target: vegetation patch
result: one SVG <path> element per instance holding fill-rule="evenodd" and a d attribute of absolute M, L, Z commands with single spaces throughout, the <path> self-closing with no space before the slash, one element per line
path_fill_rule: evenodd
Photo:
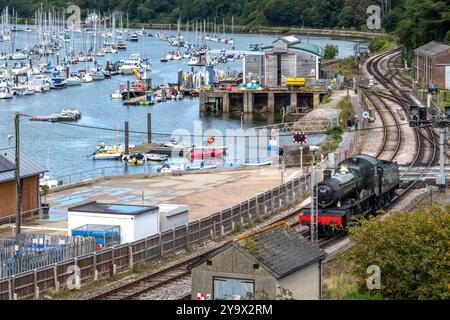
<path fill-rule="evenodd" d="M 355 73 L 355 71 L 358 67 L 355 63 L 352 57 L 348 57 L 348 58 L 343 59 L 340 61 L 332 68 L 334 73 L 337 74 L 341 75 L 348 79 L 352 79 Z"/>
<path fill-rule="evenodd" d="M 342 140 L 342 135 L 344 130 L 339 126 L 335 125 L 327 129 L 327 138 L 320 144 L 319 153 L 325 155 L 332 152 L 336 151 L 336 150 L 339 146 Z"/>
<path fill-rule="evenodd" d="M 387 36 L 378 37 L 372 40 L 369 44 L 369 50 L 373 53 L 379 53 L 391 50 L 391 49 L 395 48 L 396 44 L 395 38 L 389 35 L 385 35 Z"/>
<path fill-rule="evenodd" d="M 349 232 L 350 239 L 356 243 L 355 247 L 346 254 L 348 260 L 352 262 L 350 270 L 355 280 L 358 293 L 370 297 L 382 296 L 388 299 L 450 299 L 449 285 L 450 281 L 449 263 L 450 253 L 450 235 L 449 231 L 450 219 L 450 206 L 441 207 L 434 205 L 432 206 L 421 206 L 412 212 L 403 211 L 395 212 L 390 216 L 383 219 L 375 219 L 363 220 L 357 225 L 350 227 Z M 368 266 L 378 266 L 380 271 L 380 288 L 371 290 L 367 288 Z"/>
<path fill-rule="evenodd" d="M 346 121 L 349 119 L 353 118 L 354 111 L 352 105 L 350 96 L 346 96 L 339 100 L 338 104 L 337 102 L 337 107 L 339 111 L 339 118 L 341 121 L 341 125 L 343 129 L 346 125 Z"/>
<path fill-rule="evenodd" d="M 327 60 L 331 60 L 336 58 L 339 52 L 338 47 L 339 46 L 328 44 L 325 46 L 324 53 L 324 59 Z"/>

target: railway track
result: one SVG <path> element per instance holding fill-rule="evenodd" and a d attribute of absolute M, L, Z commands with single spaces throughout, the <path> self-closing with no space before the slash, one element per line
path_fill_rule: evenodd
<path fill-rule="evenodd" d="M 90 300 L 104 300 L 109 299 L 118 300 L 137 299 L 147 294 L 160 290 L 169 285 L 175 285 L 178 281 L 190 279 L 190 271 L 186 268 L 190 265 L 201 259 L 216 249 L 215 248 L 195 256 L 177 263 L 165 269 L 158 271 L 126 284 L 121 285 L 115 288 L 97 295 L 90 298 Z M 406 110 L 408 101 L 413 100 L 405 93 L 390 79 L 378 70 L 378 65 L 379 61 L 389 56 L 393 52 L 387 52 L 374 58 L 372 63 L 371 70 L 378 82 L 384 86 L 387 92 L 378 94 L 367 91 L 365 94 L 372 97 L 368 99 L 377 99 L 381 102 L 378 105 L 380 115 L 383 115 L 383 124 L 394 129 L 384 131 L 384 138 L 383 147 L 379 155 L 388 158 L 387 160 L 393 160 L 399 151 L 402 140 L 400 126 L 395 114 L 384 101 L 387 94 Z M 404 174 L 414 167 L 418 164 L 425 164 L 425 169 L 418 173 L 417 182 L 425 172 L 432 164 L 436 156 L 436 141 L 434 136 L 432 130 L 420 129 L 416 129 L 416 136 L 419 147 L 413 162 Z M 329 251 L 331 256 L 352 246 L 345 232 L 334 237 L 320 240 L 317 245 Z M 296 221 L 296 216 L 300 210 L 295 210 L 280 218 L 270 221 L 267 226 L 284 220 L 291 227 L 298 227 L 298 221 Z M 180 299 L 189 299 L 190 295 L 185 292 L 180 292 Z M 394 201 L 398 199 L 414 185 L 414 181 L 410 186 L 398 195 Z M 432 151 L 427 153 L 424 149 L 426 145 L 431 146 Z M 300 234 L 307 236 L 308 230 L 300 230 Z M 398 138 L 392 142 L 387 141 L 394 135 Z M 342 243 L 341 247 L 338 243 Z"/>
<path fill-rule="evenodd" d="M 388 99 L 396 102 L 397 105 L 401 107 L 406 114 L 409 115 L 409 105 L 415 105 L 416 101 L 397 84 L 394 80 L 396 73 L 388 71 L 384 74 L 381 70 L 380 65 L 385 64 L 388 69 L 393 65 L 392 60 L 400 54 L 402 49 L 401 47 L 378 55 L 369 60 L 367 64 L 369 71 L 383 88 L 384 92 L 384 99 L 387 95 L 391 96 Z M 429 128 L 414 128 L 415 132 L 417 145 L 417 152 L 410 166 L 403 174 L 408 173 L 412 168 L 417 167 L 423 168 L 422 169 L 416 180 L 412 181 L 408 187 L 398 194 L 397 198 L 399 198 L 411 189 L 426 173 L 428 169 L 436 163 L 437 159 L 437 139 L 435 132 Z"/>
<path fill-rule="evenodd" d="M 402 132 L 400 124 L 395 113 L 389 106 L 385 101 L 382 96 L 375 92 L 363 89 L 364 93 L 369 100 L 376 109 L 380 117 L 382 124 L 383 136 L 382 145 L 376 155 L 376 159 L 377 158 L 389 161 L 393 161 L 396 157 L 399 151 L 403 141 Z"/>

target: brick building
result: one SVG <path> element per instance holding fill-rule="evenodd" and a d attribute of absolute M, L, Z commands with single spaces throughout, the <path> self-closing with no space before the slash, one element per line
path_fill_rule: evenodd
<path fill-rule="evenodd" d="M 431 84 L 435 84 L 441 89 L 450 89 L 450 46 L 439 42 L 433 41 L 414 50 L 414 64 L 413 68 L 414 72 L 414 79 L 420 84 L 428 87 Z"/>

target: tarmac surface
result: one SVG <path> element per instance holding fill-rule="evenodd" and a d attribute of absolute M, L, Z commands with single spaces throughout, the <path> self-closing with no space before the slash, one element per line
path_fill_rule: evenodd
<path fill-rule="evenodd" d="M 255 196 L 281 184 L 281 172 L 277 166 L 267 166 L 262 168 L 200 173 L 190 173 L 179 176 L 150 176 L 142 177 L 130 175 L 125 177 L 121 176 L 101 181 L 88 185 L 76 187 L 48 194 L 47 199 L 50 205 L 49 219 L 37 219 L 23 222 L 25 232 L 57 234 L 67 234 L 67 212 L 68 208 L 84 203 L 95 201 L 109 203 L 131 204 L 138 205 L 157 205 L 162 203 L 185 204 L 190 206 L 189 220 L 192 221 L 203 218 Z M 14 235 L 11 226 L 5 225 L 0 228 L 0 239 Z M 300 168 L 291 168 L 286 170 L 287 176 L 293 178 L 301 174 Z"/>

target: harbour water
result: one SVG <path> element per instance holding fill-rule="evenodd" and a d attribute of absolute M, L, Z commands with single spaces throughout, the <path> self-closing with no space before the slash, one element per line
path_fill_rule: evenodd
<path fill-rule="evenodd" d="M 8 140 L 8 135 L 14 135 L 14 112 L 35 116 L 59 113 L 62 109 L 75 108 L 82 112 L 82 117 L 76 124 L 92 127 L 109 128 L 113 129 L 117 126 L 123 130 L 124 121 L 129 121 L 130 131 L 137 131 L 143 133 L 130 133 L 130 144 L 146 143 L 147 113 L 152 112 L 153 140 L 167 141 L 174 129 L 185 129 L 193 133 L 196 121 L 201 121 L 203 130 L 214 128 L 224 133 L 226 129 L 250 128 L 273 123 L 278 120 L 277 115 L 245 115 L 241 120 L 241 115 L 201 115 L 198 110 L 198 99 L 186 98 L 180 101 L 169 101 L 145 107 L 137 106 L 124 106 L 121 101 L 113 100 L 109 97 L 121 83 L 134 80 L 134 76 L 124 76 L 120 75 L 107 80 L 94 82 L 60 90 L 51 90 L 43 94 L 35 94 L 31 96 L 16 96 L 12 99 L 0 100 L 0 148 L 14 146 L 14 139 Z M 49 172 L 55 179 L 64 177 L 66 184 L 69 174 L 75 180 L 97 175 L 119 173 L 123 172 L 124 164 L 118 161 L 94 161 L 89 157 L 98 143 L 115 144 L 116 132 L 55 123 L 29 121 L 27 118 L 21 118 L 21 149 L 38 162 L 48 166 Z M 96 59 L 104 66 L 106 59 L 114 62 L 128 57 L 133 53 L 140 53 L 151 60 L 153 66 L 150 74 L 153 86 L 176 81 L 178 70 L 190 71 L 186 60 L 172 61 L 161 63 L 159 58 L 165 53 L 176 49 L 153 37 L 146 36 L 137 42 L 127 42 L 128 50 Z M 276 39 L 277 35 L 255 35 L 239 34 L 234 37 L 237 50 L 248 50 L 251 43 L 269 44 Z M 338 45 L 340 57 L 350 56 L 353 52 L 353 41 L 312 38 L 301 40 L 322 46 L 328 44 Z M 242 60 L 237 60 L 227 64 L 219 64 L 217 68 L 225 71 L 230 70 L 242 71 Z M 27 40 L 32 41 L 32 34 L 21 32 L 16 34 L 16 48 L 23 48 Z M 156 164 L 151 166 L 141 167 L 127 167 L 128 172 L 156 171 L 161 165 Z M 214 49 L 232 49 L 229 45 L 207 42 Z M 75 34 L 75 49 L 79 51 L 80 34 Z M 71 71 L 85 68 L 85 63 L 71 66 Z M 119 143 L 124 144 L 124 135 L 119 133 Z M 158 30 L 145 30 L 154 35 Z M 259 159 L 241 160 L 254 162 Z M 57 58 L 52 59 L 54 66 Z"/>

